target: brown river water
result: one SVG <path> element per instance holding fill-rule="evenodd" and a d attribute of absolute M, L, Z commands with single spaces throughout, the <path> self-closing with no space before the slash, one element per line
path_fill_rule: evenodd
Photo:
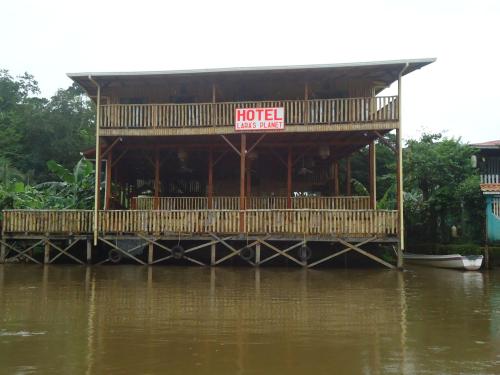
<path fill-rule="evenodd" d="M 378 269 L 330 269 L 306 270 L 295 268 L 227 268 L 104 266 L 84 267 L 72 266 L 0 265 L 0 374 L 351 374 L 500 374 L 500 271 L 468 272 L 421 268 L 411 268 L 403 272 Z"/>

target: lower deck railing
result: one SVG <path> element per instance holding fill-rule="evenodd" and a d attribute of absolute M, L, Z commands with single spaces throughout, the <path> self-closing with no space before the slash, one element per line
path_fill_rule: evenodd
<path fill-rule="evenodd" d="M 290 198 L 282 196 L 245 197 L 245 205 L 246 209 L 262 209 L 266 210 L 283 209 L 314 209 L 337 210 L 361 210 L 370 208 L 370 198 L 367 196 L 303 196 Z M 131 208 L 135 209 L 150 210 L 154 209 L 165 210 L 204 210 L 208 209 L 233 210 L 240 210 L 240 197 L 236 196 L 218 196 L 210 198 L 206 197 L 160 197 L 141 196 L 132 198 Z"/>
<path fill-rule="evenodd" d="M 155 235 L 179 233 L 198 234 L 215 233 L 280 234 L 337 236 L 341 235 L 360 236 L 374 235 L 381 236 L 397 236 L 397 211 L 389 210 L 334 210 L 312 209 L 274 209 L 269 210 L 108 210 L 99 212 L 98 231 L 105 234 L 150 234 Z M 93 233 L 93 211 L 87 210 L 5 210 L 3 214 L 3 234 L 60 234 L 83 235 Z"/>

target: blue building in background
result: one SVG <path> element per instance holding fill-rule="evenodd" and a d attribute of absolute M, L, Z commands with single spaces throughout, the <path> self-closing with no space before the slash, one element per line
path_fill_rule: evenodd
<path fill-rule="evenodd" d="M 477 167 L 479 168 L 481 179 L 481 189 L 486 199 L 486 218 L 487 234 L 489 242 L 500 242 L 500 140 L 481 143 L 471 145 L 481 150 L 477 157 Z"/>

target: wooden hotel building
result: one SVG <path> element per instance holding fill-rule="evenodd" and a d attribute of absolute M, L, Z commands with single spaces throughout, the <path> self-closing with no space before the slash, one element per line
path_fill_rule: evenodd
<path fill-rule="evenodd" d="M 133 262 L 144 264 L 190 262 L 202 265 L 216 265 L 228 262 L 258 265 L 280 261 L 310 267 L 324 264 L 345 253 L 356 252 L 390 268 L 401 267 L 404 244 L 401 149 L 401 77 L 432 63 L 434 59 L 409 60 L 321 65 L 120 73 L 77 73 L 68 75 L 85 90 L 97 106 L 96 129 L 96 148 L 87 155 L 97 161 L 96 201 L 94 210 L 5 210 L 2 232 L 1 261 L 23 257 L 35 262 L 48 263 L 64 258 L 80 263 Z M 397 203 L 393 210 L 377 209 L 376 182 L 376 142 L 384 142 L 394 153 L 397 176 Z M 353 190 L 350 156 L 364 148 L 369 149 L 365 172 L 369 178 L 368 195 L 356 195 Z M 382 259 L 375 250 L 380 243 L 394 248 L 394 263 Z M 397 95 L 383 96 L 381 92 L 395 82 L 399 85 Z M 397 142 L 391 143 L 382 136 L 393 131 Z M 31 250 L 43 246 L 42 257 L 36 257 Z"/>

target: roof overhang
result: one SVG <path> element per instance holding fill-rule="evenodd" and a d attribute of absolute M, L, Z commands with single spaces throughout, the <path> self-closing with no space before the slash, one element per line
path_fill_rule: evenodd
<path fill-rule="evenodd" d="M 101 84 L 106 85 L 116 81 L 126 84 L 133 84 L 139 82 L 146 83 L 158 80 L 181 79 L 197 79 L 215 82 L 219 80 L 238 79 L 247 76 L 260 76 L 264 78 L 271 75 L 285 75 L 291 78 L 305 81 L 311 77 L 320 77 L 324 75 L 336 75 L 348 79 L 369 79 L 381 82 L 381 88 L 386 87 L 398 79 L 401 72 L 405 75 L 410 73 L 436 61 L 436 58 L 415 59 L 346 63 L 309 65 L 275 66 L 208 69 L 186 70 L 154 71 L 120 72 L 97 72 L 67 73 L 68 77 L 77 83 L 92 97 L 96 95 L 96 87 L 93 80 Z"/>

